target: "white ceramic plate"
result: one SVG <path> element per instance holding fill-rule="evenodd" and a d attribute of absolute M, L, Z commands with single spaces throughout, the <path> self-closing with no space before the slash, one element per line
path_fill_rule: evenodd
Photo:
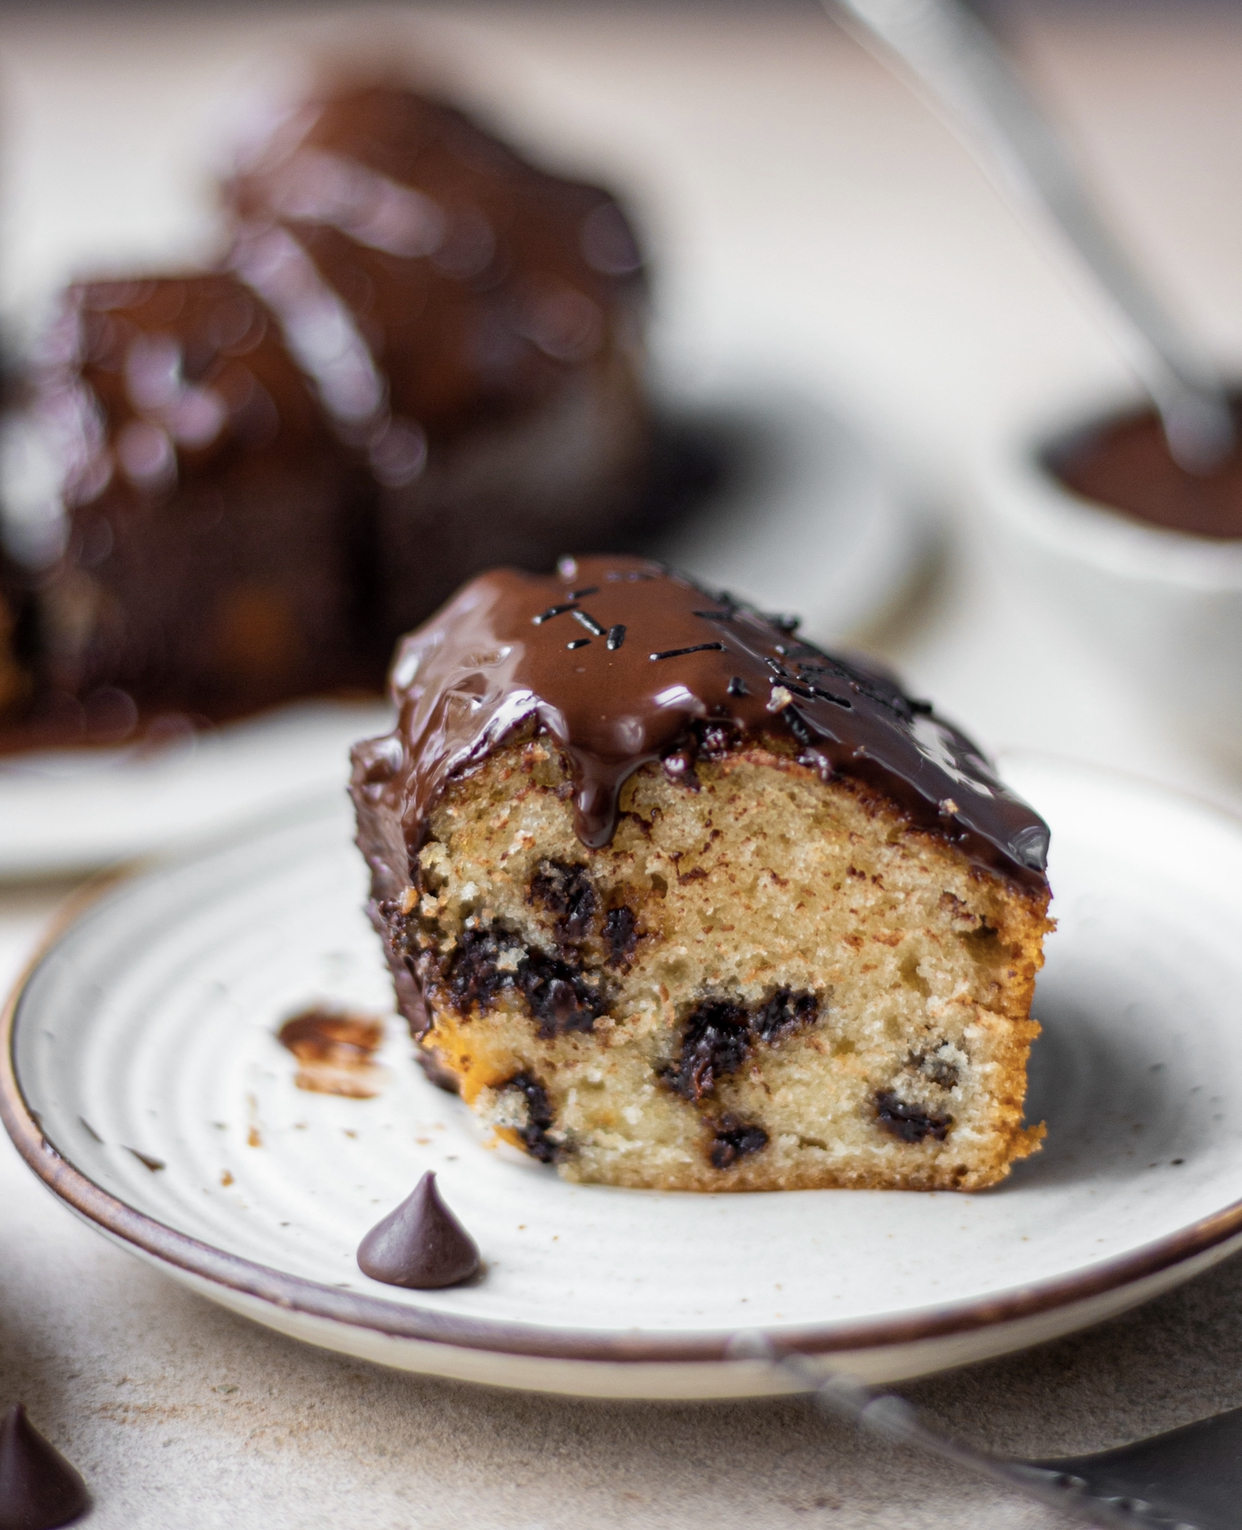
<path fill-rule="evenodd" d="M 825 640 L 848 636 L 898 601 L 929 545 L 930 526 L 890 466 L 841 421 L 806 396 L 777 387 L 744 393 L 685 387 L 673 413 L 731 444 L 736 470 L 718 494 L 653 552 L 769 608 L 802 614 L 808 634 Z M 151 852 L 181 838 L 201 836 L 317 788 L 327 790 L 342 780 L 350 744 L 387 728 L 387 708 L 310 701 L 216 730 L 146 757 L 133 750 L 81 750 L 0 759 L 0 877 L 78 873 Z"/>
<path fill-rule="evenodd" d="M 292 1060 L 273 1037 L 281 1018 L 320 997 L 384 1013 L 390 998 L 375 939 L 360 911 L 364 876 L 339 799 L 317 802 L 245 836 L 110 887 L 53 942 L 14 997 L 0 1071 L 0 1112 L 31 1167 L 78 1212 L 117 1241 L 207 1295 L 293 1336 L 395 1366 L 513 1386 L 599 1395 L 726 1396 L 780 1389 L 764 1366 L 728 1358 L 729 1339 L 752 1327 L 878 1382 L 1006 1352 L 1112 1314 L 1186 1278 L 1242 1242 L 1242 1022 L 1242 826 L 1203 807 L 1126 779 L 1026 756 L 1009 762 L 1008 775 L 1051 819 L 1057 919 L 1036 1009 L 1047 1030 L 1035 1049 L 1031 1110 L 1048 1118 L 1048 1144 L 1000 1189 L 979 1195 L 831 1191 L 697 1197 L 567 1185 L 541 1166 L 481 1147 L 466 1108 L 425 1081 L 394 1018 L 383 1055 L 391 1077 L 378 1099 L 359 1101 L 298 1092 Z M 478 1283 L 441 1292 L 403 1292 L 368 1281 L 353 1261 L 359 1237 L 430 1168 L 483 1249 L 487 1273 Z"/>

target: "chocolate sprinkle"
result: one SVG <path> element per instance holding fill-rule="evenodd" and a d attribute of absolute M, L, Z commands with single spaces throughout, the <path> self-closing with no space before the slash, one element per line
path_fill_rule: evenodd
<path fill-rule="evenodd" d="M 89 1509 L 89 1498 L 81 1474 L 31 1425 L 21 1404 L 12 1405 L 0 1423 L 0 1530 L 53 1530 L 76 1519 Z"/>
<path fill-rule="evenodd" d="M 977 868 L 999 874 L 1040 897 L 1046 893 L 1047 827 L 1029 807 L 1005 788 L 973 742 L 938 715 L 915 710 L 891 674 L 868 661 L 830 655 L 789 635 L 789 619 L 775 621 L 739 603 L 713 644 L 694 641 L 703 628 L 695 611 L 722 608 L 726 600 L 647 560 L 624 557 L 578 559 L 566 579 L 500 569 L 471 580 L 431 621 L 402 641 L 392 672 L 401 721 L 393 735 L 361 744 L 354 752 L 353 794 L 359 811 L 360 841 L 372 867 L 377 898 L 400 897 L 409 883 L 409 860 L 421 841 L 429 812 L 451 781 L 532 724 L 563 752 L 572 780 L 576 832 L 588 849 L 607 845 L 618 822 L 620 790 L 636 770 L 685 748 L 705 724 L 729 729 L 734 749 L 769 743 L 827 781 L 844 776 L 878 793 L 917 827 L 955 845 Z M 600 587 L 592 600 L 599 623 L 641 639 L 566 663 L 564 643 L 531 627 L 535 617 L 573 608 L 565 596 L 584 575 Z M 775 676 L 812 694 L 773 713 L 766 709 Z M 946 820 L 939 807 L 949 797 L 960 810 Z"/>
<path fill-rule="evenodd" d="M 710 642 L 656 652 L 652 652 L 649 656 L 650 661 L 666 660 L 695 653 L 714 650 L 725 651 L 725 645 L 721 642 Z"/>
<path fill-rule="evenodd" d="M 425 1172 L 412 1194 L 362 1238 L 356 1255 L 362 1273 L 379 1282 L 410 1289 L 438 1289 L 462 1283 L 479 1271 L 479 1248 L 444 1202 L 438 1190 L 434 1172 Z"/>
<path fill-rule="evenodd" d="M 565 645 L 568 650 L 577 650 L 586 646 L 590 646 L 591 641 L 590 637 L 572 640 Z"/>
<path fill-rule="evenodd" d="M 587 613 L 581 610 L 575 609 L 572 614 L 576 620 L 594 636 L 604 636 L 607 630 L 597 621 Z"/>
<path fill-rule="evenodd" d="M 626 624 L 614 624 L 608 630 L 606 647 L 611 651 L 615 651 L 621 648 L 626 636 Z"/>

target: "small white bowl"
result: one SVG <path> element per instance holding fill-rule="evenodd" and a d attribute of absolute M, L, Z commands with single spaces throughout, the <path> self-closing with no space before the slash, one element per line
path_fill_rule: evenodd
<path fill-rule="evenodd" d="M 1128 517 L 1107 506 L 1074 493 L 1053 475 L 1048 454 L 1095 422 L 1102 424 L 1137 405 L 1112 399 L 1112 407 L 1088 407 L 1004 439 L 978 455 L 972 467 L 973 491 L 989 522 L 1007 568 L 1054 613 L 1123 672 L 1168 715 L 1217 752 L 1242 757 L 1242 539 L 1221 541 L 1166 529 Z"/>

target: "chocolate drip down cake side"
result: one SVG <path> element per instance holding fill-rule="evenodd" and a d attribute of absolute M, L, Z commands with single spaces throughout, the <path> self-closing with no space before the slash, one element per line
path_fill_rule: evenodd
<path fill-rule="evenodd" d="M 794 621 L 768 617 L 638 558 L 579 558 L 545 578 L 502 569 L 478 577 L 399 648 L 391 678 L 401 717 L 394 732 L 355 749 L 352 791 L 372 880 L 371 915 L 383 938 L 399 998 L 433 1078 L 453 1085 L 496 1133 L 570 1179 L 677 1190 L 757 1190 L 832 1186 L 977 1189 L 998 1182 L 1043 1136 L 1022 1123 L 1033 987 L 1049 922 L 1045 824 L 999 782 L 972 743 L 884 675 L 797 640 Z"/>

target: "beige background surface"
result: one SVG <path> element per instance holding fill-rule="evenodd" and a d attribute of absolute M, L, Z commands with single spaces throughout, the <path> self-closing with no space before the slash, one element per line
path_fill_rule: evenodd
<path fill-rule="evenodd" d="M 946 132 L 911 98 L 809 9 L 456 7 L 396 14 L 202 10 L 181 15 L 56 7 L 5 10 L 0 32 L 3 109 L 0 296 L 17 326 L 28 326 L 63 275 L 109 263 L 190 258 L 211 246 L 207 165 L 222 128 L 240 125 L 239 92 L 264 78 L 292 35 L 331 42 L 417 37 L 536 144 L 607 175 L 642 208 L 663 274 L 657 353 L 667 371 L 777 369 L 842 406 L 937 489 L 960 533 L 938 574 L 876 642 L 991 745 L 1030 744 L 1120 765 L 1242 804 L 1234 770 L 1196 757 L 1165 722 L 1160 698 L 1071 645 L 988 559 L 955 490 L 972 444 L 1070 395 L 1123 381 L 1093 323 Z M 574 1526 L 1044 1526 L 1051 1515 L 904 1454 L 861 1441 L 798 1401 L 724 1406 L 620 1406 L 508 1395 L 387 1374 L 286 1342 L 178 1290 L 83 1228 L 32 1180 L 6 1143 L 0 1150 L 0 1404 L 16 1397 L 90 1477 L 102 1527 Z M 1118 217 L 1177 302 L 1226 357 L 1242 351 L 1242 13 L 1167 0 L 1162 4 L 1045 13 L 1022 32 L 1031 67 L 1069 122 Z M 1102 1447 L 1242 1402 L 1242 1267 L 1235 1261 L 1135 1315 L 1040 1351 L 905 1389 L 940 1419 L 981 1443 L 1034 1454 Z M 0 968 L 14 973 L 63 887 L 0 889 Z"/>

